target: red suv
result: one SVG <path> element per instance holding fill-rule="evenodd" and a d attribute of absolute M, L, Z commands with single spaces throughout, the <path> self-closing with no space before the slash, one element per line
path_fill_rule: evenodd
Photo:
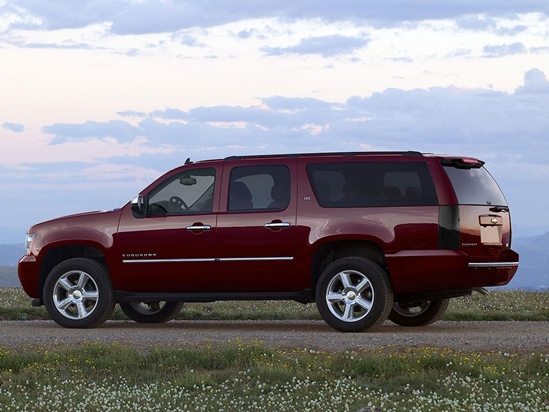
<path fill-rule="evenodd" d="M 26 237 L 27 254 L 19 261 L 18 271 L 21 284 L 35 306 L 44 305 L 53 320 L 64 327 L 96 327 L 109 318 L 116 302 L 131 319 L 144 323 L 166 322 L 176 316 L 184 302 L 208 302 L 220 300 L 293 300 L 304 303 L 315 302 L 324 320 L 336 330 L 352 332 L 375 328 L 388 318 L 399 325 L 414 326 L 426 325 L 441 318 L 451 298 L 470 294 L 478 287 L 507 285 L 518 268 L 518 254 L 511 250 L 511 223 L 508 205 L 496 182 L 478 159 L 407 152 L 361 152 L 230 157 L 226 159 L 186 163 L 156 180 L 121 209 L 68 216 L 32 226 Z"/>

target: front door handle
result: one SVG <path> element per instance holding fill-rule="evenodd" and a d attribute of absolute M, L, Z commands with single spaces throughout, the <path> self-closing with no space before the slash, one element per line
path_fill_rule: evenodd
<path fill-rule="evenodd" d="M 266 223 L 264 228 L 275 229 L 287 228 L 291 226 L 290 222 L 270 222 L 272 223 Z"/>

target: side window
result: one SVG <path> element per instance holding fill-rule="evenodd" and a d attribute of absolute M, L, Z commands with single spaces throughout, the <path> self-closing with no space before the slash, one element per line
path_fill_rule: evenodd
<path fill-rule="evenodd" d="M 229 188 L 228 211 L 240 211 L 283 210 L 288 206 L 290 198 L 290 172 L 287 166 L 283 165 L 259 165 L 257 166 L 247 166 L 235 167 L 231 170 Z"/>
<path fill-rule="evenodd" d="M 307 172 L 317 200 L 322 207 L 364 207 L 389 206 L 437 205 L 438 201 L 433 183 L 426 164 L 419 162 L 358 162 L 356 163 L 320 163 L 307 165 Z"/>
<path fill-rule="evenodd" d="M 215 168 L 205 168 L 203 169 L 194 169 L 183 172 L 172 177 L 164 182 L 149 195 L 147 215 L 167 215 L 193 213 L 208 213 L 212 211 L 213 207 L 213 199 L 215 183 Z"/>

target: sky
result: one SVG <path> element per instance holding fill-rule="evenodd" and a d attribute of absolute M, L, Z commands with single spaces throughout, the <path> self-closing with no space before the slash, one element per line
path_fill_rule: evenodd
<path fill-rule="evenodd" d="M 194 161 L 235 155 L 302 152 L 404 150 L 472 156 L 482 159 L 503 190 L 511 209 L 516 235 L 535 235 L 549 230 L 549 84 L 549 2 L 545 0 L 417 0 L 340 0 L 318 1 L 258 0 L 163 0 L 0 0 L 0 192 L 2 196 L 0 243 L 22 242 L 27 228 L 34 223 L 67 214 L 120 207 L 158 176 L 183 163 L 188 156 Z"/>

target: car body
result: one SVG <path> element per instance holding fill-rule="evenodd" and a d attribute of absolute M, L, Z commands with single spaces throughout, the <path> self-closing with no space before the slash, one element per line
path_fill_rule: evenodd
<path fill-rule="evenodd" d="M 316 302 L 325 321 L 340 331 L 359 331 L 378 327 L 387 317 L 401 325 L 424 325 L 440 319 L 450 298 L 467 295 L 477 288 L 506 285 L 518 269 L 518 256 L 511 248 L 511 221 L 509 209 L 502 192 L 480 159 L 407 152 L 360 152 L 245 156 L 186 163 L 158 178 L 120 209 L 67 216 L 32 226 L 27 233 L 27 253 L 18 264 L 20 282 L 35 306 L 45 304 L 52 319 L 66 327 L 95 327 L 106 321 L 116 303 L 137 322 L 161 322 L 174 318 L 184 302 L 202 302 L 222 300 L 293 300 L 305 303 Z"/>

